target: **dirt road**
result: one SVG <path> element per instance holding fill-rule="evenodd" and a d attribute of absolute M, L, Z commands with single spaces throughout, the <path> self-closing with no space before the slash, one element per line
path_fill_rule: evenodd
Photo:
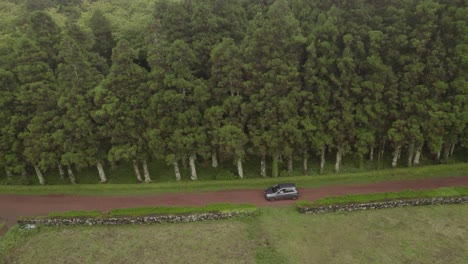
<path fill-rule="evenodd" d="M 293 204 L 297 201 L 284 201 L 268 202 L 264 199 L 262 190 L 231 190 L 229 191 L 223 191 L 196 193 L 162 194 L 149 196 L 135 196 L 127 197 L 103 196 L 53 195 L 0 195 L 0 217 L 6 221 L 8 227 L 14 225 L 18 216 L 26 216 L 45 215 L 53 211 L 57 212 L 75 210 L 99 210 L 106 212 L 114 208 L 120 208 L 142 206 L 180 205 L 193 206 L 198 206 L 213 203 L 246 203 L 255 204 L 259 206 L 276 206 Z M 400 191 L 407 189 L 429 189 L 442 187 L 459 186 L 468 186 L 468 176 L 463 177 L 428 179 L 406 181 L 384 182 L 369 184 L 350 185 L 338 186 L 329 186 L 317 188 L 299 188 L 300 196 L 300 200 L 315 200 L 319 198 L 349 194 L 357 194 Z"/>

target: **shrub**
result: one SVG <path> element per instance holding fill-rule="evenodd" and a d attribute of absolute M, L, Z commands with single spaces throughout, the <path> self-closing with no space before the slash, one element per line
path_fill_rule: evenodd
<path fill-rule="evenodd" d="M 290 175 L 288 170 L 281 170 L 279 176 L 282 177 L 290 177 L 294 175 L 294 173 L 291 174 Z"/>
<path fill-rule="evenodd" d="M 236 175 L 230 171 L 225 169 L 220 169 L 217 173 L 215 177 L 216 180 L 234 180 L 238 178 L 237 175 Z"/>
<path fill-rule="evenodd" d="M 306 208 L 314 206 L 312 205 L 314 204 L 310 201 L 307 200 L 304 200 L 297 202 L 296 205 L 298 208 Z"/>

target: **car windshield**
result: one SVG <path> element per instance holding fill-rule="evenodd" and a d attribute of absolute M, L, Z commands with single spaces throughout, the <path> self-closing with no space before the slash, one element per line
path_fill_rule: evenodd
<path fill-rule="evenodd" d="M 279 186 L 277 185 L 276 185 L 272 187 L 272 191 L 275 192 L 277 192 L 279 190 Z"/>

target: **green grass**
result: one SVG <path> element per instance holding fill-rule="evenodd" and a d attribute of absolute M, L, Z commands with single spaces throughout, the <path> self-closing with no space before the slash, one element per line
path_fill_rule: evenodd
<path fill-rule="evenodd" d="M 167 214 L 192 214 L 197 213 L 220 212 L 225 212 L 229 211 L 234 212 L 239 212 L 252 211 L 256 210 L 256 206 L 248 204 L 233 204 L 224 203 L 220 204 L 211 204 L 204 206 L 199 207 L 185 206 L 165 207 L 167 206 L 151 207 L 140 207 L 130 208 L 114 209 L 109 212 L 109 216 L 140 216 L 144 215 Z"/>
<path fill-rule="evenodd" d="M 313 202 L 307 201 L 301 201 L 296 204 L 299 206 L 307 207 L 310 206 L 315 206 L 330 205 L 339 204 L 362 203 L 383 201 L 390 200 L 410 199 L 425 198 L 452 197 L 464 196 L 468 196 L 468 187 L 446 187 L 442 188 L 428 190 L 406 190 L 398 192 L 377 193 L 369 194 L 354 194 L 342 196 L 329 197 L 318 199 Z"/>
<path fill-rule="evenodd" d="M 384 181 L 409 180 L 427 178 L 468 176 L 468 163 L 436 165 L 413 168 L 402 168 L 362 172 L 333 174 L 310 176 L 301 176 L 270 178 L 258 178 L 238 180 L 207 180 L 194 182 L 190 181 L 172 182 L 159 182 L 155 181 L 151 184 L 89 184 L 67 185 L 28 186 L 8 185 L 0 185 L 0 194 L 68 194 L 91 195 L 147 195 L 163 193 L 192 192 L 213 191 L 235 189 L 263 189 L 268 186 L 281 182 L 295 182 L 299 188 L 312 188 L 324 186 L 366 183 L 371 183 Z"/>
<path fill-rule="evenodd" d="M 75 211 L 57 212 L 53 212 L 49 213 L 47 217 L 56 218 L 62 218 L 81 217 L 101 217 L 103 216 L 102 212 L 101 212 L 97 210 L 94 210 L 90 211 Z"/>
<path fill-rule="evenodd" d="M 365 211 L 350 213 L 340 213 L 317 215 L 307 215 L 297 214 L 293 207 L 277 208 L 265 208 L 256 225 L 266 245 L 270 252 L 283 258 L 289 263 L 408 263 L 465 263 L 468 258 L 468 227 L 465 222 L 468 217 L 468 204 L 461 205 L 435 206 L 390 209 L 386 210 Z M 269 263 L 269 259 L 265 260 L 261 259 L 257 263 Z"/>
<path fill-rule="evenodd" d="M 76 211 L 54 212 L 49 213 L 46 217 L 57 218 L 87 217 L 130 216 L 142 216 L 146 215 L 169 214 L 194 214 L 198 213 L 221 212 L 253 212 L 257 210 L 257 206 L 250 204 L 240 204 L 218 203 L 216 204 L 210 204 L 203 206 L 196 207 L 194 206 L 175 206 L 171 207 L 167 206 L 149 207 L 144 207 L 122 208 L 112 209 L 108 214 L 104 214 L 100 211 L 96 210 L 90 211 Z"/>
<path fill-rule="evenodd" d="M 298 214 L 293 206 L 281 207 L 268 207 L 260 209 L 262 213 L 255 217 L 195 223 L 115 226 L 69 227 L 49 227 L 39 226 L 36 230 L 22 231 L 16 226 L 0 239 L 0 263 L 47 263 L 56 262 L 81 263 L 188 263 L 237 263 L 410 263 L 465 263 L 468 258 L 468 227 L 465 222 L 468 217 L 468 204 L 459 205 L 431 206 L 317 215 Z"/>
<path fill-rule="evenodd" d="M 41 227 L 37 230 L 29 231 L 21 231 L 17 228 L 13 230 L 4 238 L 0 238 L 0 263 L 26 263 L 30 264 L 41 263 L 188 263 L 254 263 L 254 244 L 247 239 L 247 227 L 243 222 L 229 220 L 206 223 L 174 224 L 166 224 L 135 226 L 113 226 L 69 227 L 63 228 Z M 4 247 L 2 252 L 3 239 L 11 243 Z"/>

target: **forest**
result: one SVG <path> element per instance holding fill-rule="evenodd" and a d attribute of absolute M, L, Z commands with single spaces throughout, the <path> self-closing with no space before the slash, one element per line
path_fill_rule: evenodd
<path fill-rule="evenodd" d="M 41 185 L 45 183 L 44 174 L 56 169 L 75 183 L 74 170 L 95 166 L 100 182 L 107 182 L 106 169 L 113 164 L 127 162 L 132 165 L 138 182 L 152 182 L 147 162 L 160 159 L 173 168 L 175 179 L 181 180 L 180 165 L 188 163 L 191 180 L 197 180 L 197 167 L 202 161 L 215 168 L 223 161 L 231 162 L 239 179 L 244 177 L 243 163 L 258 159 L 258 173 L 260 177 L 279 176 L 279 163 L 284 160 L 288 172 L 292 172 L 294 162 L 301 164 L 304 174 L 308 173 L 310 162 L 317 163 L 322 173 L 325 162 L 332 162 L 337 173 L 344 158 L 357 160 L 362 165 L 366 159 L 377 163 L 390 162 L 392 167 L 418 165 L 422 156 L 436 162 L 444 162 L 458 150 L 466 161 L 468 150 L 468 1 L 460 0 L 133 0 L 0 0 L 0 166 L 7 177 L 25 177 L 33 173 Z"/>

